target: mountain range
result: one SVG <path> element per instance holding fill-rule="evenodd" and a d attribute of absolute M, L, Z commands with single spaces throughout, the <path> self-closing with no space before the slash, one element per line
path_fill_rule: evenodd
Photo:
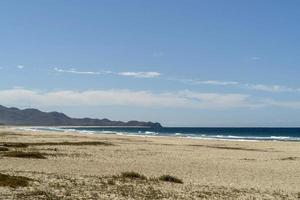
<path fill-rule="evenodd" d="M 37 109 L 31 109 L 33 108 L 25 109 L 20 109 L 12 107 L 10 108 L 0 105 L 0 125 L 8 125 L 31 126 L 109 126 L 132 127 L 141 127 L 158 128 L 162 127 L 160 123 L 149 122 L 137 121 L 130 121 L 126 122 L 118 121 L 112 121 L 108 119 L 78 118 L 73 118 L 68 116 L 63 113 L 57 112 L 43 112 Z"/>

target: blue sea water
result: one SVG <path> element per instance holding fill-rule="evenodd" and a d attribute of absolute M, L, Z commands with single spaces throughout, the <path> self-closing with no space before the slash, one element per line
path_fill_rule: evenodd
<path fill-rule="evenodd" d="M 73 131 L 81 133 L 90 134 L 110 134 L 127 135 L 131 136 L 135 135 L 140 136 L 164 136 L 181 137 L 199 139 L 208 139 L 231 140 L 263 140 L 286 141 L 300 141 L 300 128 L 222 128 L 200 127 L 195 127 L 191 128 L 185 127 L 176 127 L 150 128 L 128 128 L 120 127 L 116 128 L 98 127 L 69 127 L 65 128 L 59 127 L 34 127 L 36 128 L 29 128 L 37 131 L 41 130 L 56 131 L 62 132 L 69 131 Z"/>

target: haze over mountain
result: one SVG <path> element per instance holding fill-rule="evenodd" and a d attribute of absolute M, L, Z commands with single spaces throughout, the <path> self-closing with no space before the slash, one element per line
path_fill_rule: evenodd
<path fill-rule="evenodd" d="M 17 108 L 12 107 L 10 108 L 0 105 L 0 124 L 5 125 L 13 125 L 36 126 L 127 126 L 134 127 L 141 126 L 146 127 L 157 128 L 161 127 L 160 123 L 133 121 L 124 122 L 120 121 L 112 121 L 108 119 L 103 119 L 81 118 L 72 118 L 68 116 L 63 113 L 55 112 L 43 112 L 37 109 L 26 109 L 22 110 Z"/>

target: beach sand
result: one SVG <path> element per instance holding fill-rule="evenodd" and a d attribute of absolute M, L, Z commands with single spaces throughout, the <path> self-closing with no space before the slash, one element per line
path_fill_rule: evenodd
<path fill-rule="evenodd" d="M 116 199 L 265 199 L 300 199 L 300 143 L 295 142 L 255 141 L 233 141 L 207 140 L 167 137 L 152 137 L 122 136 L 109 134 L 94 135 L 71 133 L 20 131 L 2 127 L 0 131 L 0 173 L 12 176 L 19 176 L 29 178 L 28 185 L 21 187 L 10 187 L 2 186 L 0 177 L 0 199 Z M 170 175 L 182 180 L 184 184 L 164 181 L 158 178 L 163 175 Z M 31 158 L 30 154 L 25 154 L 29 156 L 13 157 L 21 152 L 33 152 L 37 153 L 46 159 Z M 135 172 L 141 175 L 135 174 L 121 174 L 125 172 Z"/>

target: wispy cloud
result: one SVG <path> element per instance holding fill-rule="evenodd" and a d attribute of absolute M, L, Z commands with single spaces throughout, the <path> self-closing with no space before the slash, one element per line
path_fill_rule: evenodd
<path fill-rule="evenodd" d="M 125 76 L 139 78 L 155 78 L 161 76 L 161 73 L 157 72 L 134 72 L 130 71 L 122 72 L 102 71 L 83 71 L 77 70 L 73 68 L 74 69 L 67 69 L 69 70 L 59 68 L 55 67 L 57 68 L 54 68 L 54 71 L 62 73 L 80 74 L 87 75 L 105 75 L 109 74 L 114 75 Z"/>
<path fill-rule="evenodd" d="M 281 101 L 270 99 L 268 99 L 264 101 L 265 104 L 270 106 L 281 107 L 296 109 L 300 109 L 300 101 Z"/>
<path fill-rule="evenodd" d="M 231 81 L 224 81 L 212 80 L 208 80 L 206 81 L 196 81 L 196 83 L 204 84 L 217 85 L 237 85 L 238 83 L 239 82 Z"/>
<path fill-rule="evenodd" d="M 167 80 L 174 81 L 176 81 L 189 84 L 200 85 L 219 85 L 223 86 L 232 85 L 237 85 L 240 83 L 233 81 L 228 81 L 212 80 L 206 80 L 190 79 L 185 79 L 171 78 L 167 78 Z"/>
<path fill-rule="evenodd" d="M 187 90 L 174 92 L 166 92 L 158 93 L 147 91 L 119 90 L 93 90 L 79 91 L 69 90 L 51 91 L 45 92 L 37 90 L 32 90 L 20 88 L 14 88 L 6 90 L 0 90 L 0 104 L 25 107 L 32 106 L 106 106 L 110 105 L 115 106 L 127 106 L 150 107 L 181 108 L 206 109 L 213 110 L 219 110 L 241 108 L 246 108 L 250 109 L 268 107 L 280 107 L 296 109 L 300 109 L 300 101 L 280 101 L 272 99 L 258 99 L 246 94 L 234 93 L 204 93 Z"/>
<path fill-rule="evenodd" d="M 281 92 L 300 92 L 300 88 L 294 88 L 282 85 L 273 85 L 261 84 L 257 84 L 243 83 L 235 81 L 230 81 L 212 80 L 208 80 L 188 79 L 170 78 L 166 78 L 166 80 L 173 81 L 175 81 L 187 84 L 198 85 L 209 85 L 224 86 L 228 86 L 242 88 L 247 89 L 260 91 L 267 92 L 274 92 L 272 93 Z"/>
<path fill-rule="evenodd" d="M 268 92 L 295 92 L 300 91 L 299 89 L 295 88 L 291 88 L 286 86 L 278 85 L 272 85 L 256 84 L 245 84 L 245 87 L 253 90 L 256 90 Z"/>
<path fill-rule="evenodd" d="M 277 84 L 275 85 L 270 85 L 258 83 L 259 84 L 245 83 L 235 81 L 213 80 L 190 79 L 186 78 L 174 78 L 166 76 L 163 76 L 161 80 L 171 81 L 182 82 L 180 83 L 195 85 L 208 85 L 221 86 L 234 87 L 243 89 L 247 89 L 266 92 L 300 92 L 300 88 L 295 88 Z M 151 71 L 149 72 L 142 72 L 126 71 L 122 72 L 102 71 L 82 71 L 74 69 L 69 69 L 67 70 L 59 68 L 54 68 L 55 72 L 66 73 L 78 74 L 89 75 L 111 75 L 124 76 L 138 78 L 154 78 L 161 77 L 162 75 L 160 72 Z"/>
<path fill-rule="evenodd" d="M 74 69 L 70 69 L 68 70 L 57 68 L 58 67 L 54 68 L 54 71 L 62 73 L 66 73 L 79 74 L 94 75 L 100 75 L 109 74 L 113 72 L 107 71 L 99 71 L 101 72 L 95 71 L 81 71 Z"/>
<path fill-rule="evenodd" d="M 65 90 L 50 92 L 45 92 L 34 90 L 23 89 L 13 88 L 15 89 L 4 90 L 0 90 L 0 104 L 22 106 L 32 106 L 30 105 L 39 106 L 105 106 L 109 105 L 126 106 L 158 107 L 190 108 L 201 109 L 226 109 L 243 107 L 246 108 L 252 108 L 258 105 L 251 103 L 249 95 L 239 94 L 204 93 L 202 93 L 186 90 L 185 91 L 171 92 L 156 93 L 148 91 L 117 90 L 95 90 L 79 91 Z"/>
<path fill-rule="evenodd" d="M 125 76 L 127 76 L 139 78 L 155 78 L 161 76 L 161 73 L 157 72 L 122 72 L 118 73 L 118 75 Z"/>

